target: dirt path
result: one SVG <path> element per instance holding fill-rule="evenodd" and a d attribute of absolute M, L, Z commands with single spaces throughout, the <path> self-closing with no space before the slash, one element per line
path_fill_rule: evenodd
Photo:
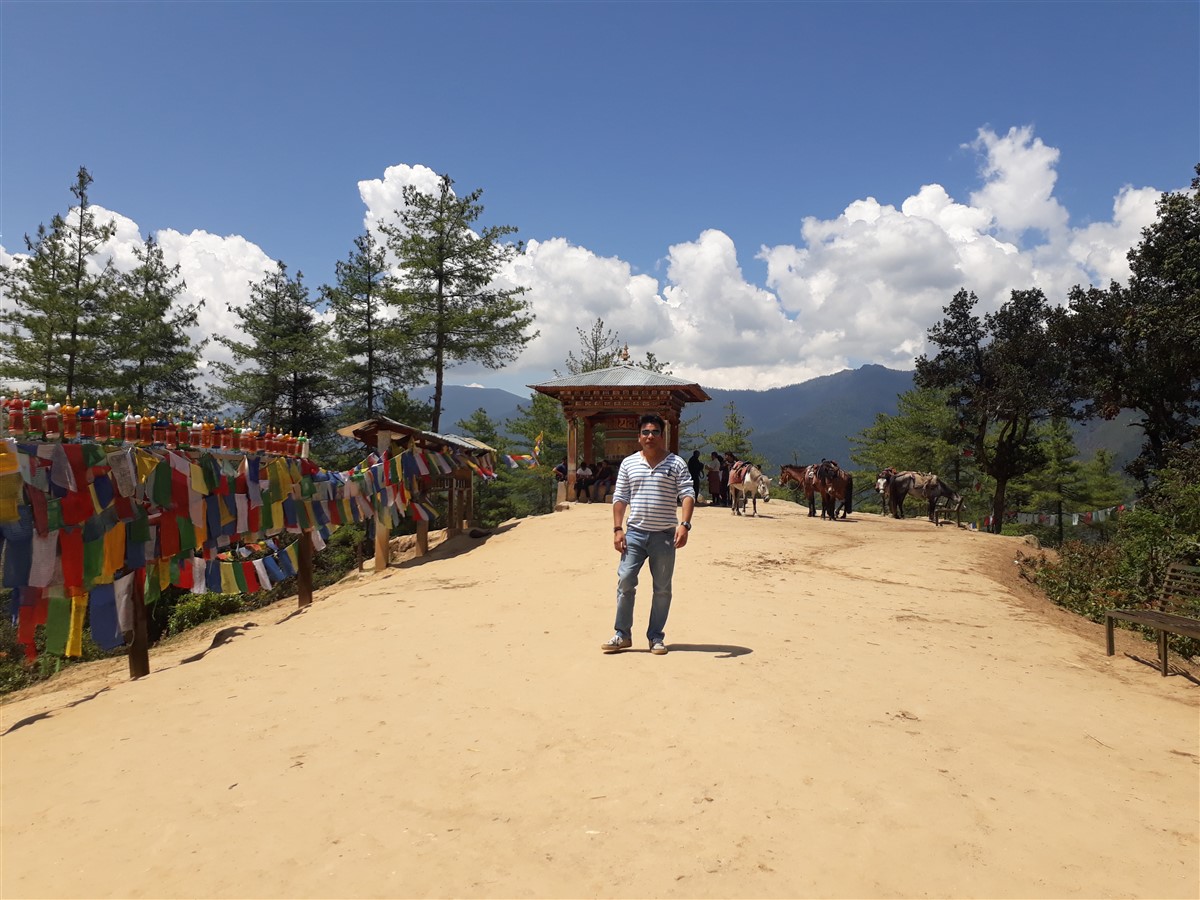
<path fill-rule="evenodd" d="M 520 522 L 483 541 L 450 540 L 422 563 L 348 582 L 297 616 L 287 604 L 227 621 L 155 653 L 151 677 L 128 683 L 123 664 L 90 666 L 3 706 L 2 897 L 663 896 L 694 897 L 1200 897 L 1200 687 L 1119 655 L 1105 658 L 1101 630 L 1044 604 L 1022 589 L 1013 561 L 1021 542 L 866 514 L 837 525 L 809 519 L 798 506 L 774 501 L 759 519 L 737 520 L 725 509 L 702 509 L 679 563 L 665 658 L 644 650 L 645 599 L 638 604 L 634 651 L 605 657 L 597 647 L 611 632 L 615 567 L 608 508 L 594 505 Z M 1150 660 L 1154 646 L 1127 635 L 1122 646 Z M 227 627 L 225 642 L 187 664 Z"/>

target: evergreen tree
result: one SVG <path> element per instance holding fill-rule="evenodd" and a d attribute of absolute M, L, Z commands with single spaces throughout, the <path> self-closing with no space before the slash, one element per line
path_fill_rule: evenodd
<path fill-rule="evenodd" d="M 236 407 L 240 414 L 274 431 L 320 433 L 324 423 L 323 407 L 329 392 L 328 366 L 330 361 L 326 341 L 328 328 L 318 322 L 300 273 L 289 279 L 285 264 L 277 261 L 276 268 L 251 286 L 251 298 L 245 306 L 228 308 L 239 316 L 244 341 L 221 335 L 215 339 L 230 349 L 235 363 L 216 362 L 213 366 L 223 381 L 215 392 L 218 398 Z"/>
<path fill-rule="evenodd" d="M 588 331 L 578 327 L 576 329 L 580 344 L 580 354 L 577 359 L 573 351 L 569 351 L 565 366 L 568 374 L 574 375 L 616 366 L 620 357 L 621 346 L 619 338 L 611 329 L 606 329 L 603 319 L 599 316 Z M 561 373 L 555 370 L 555 375 L 561 377 Z"/>
<path fill-rule="evenodd" d="M 408 342 L 392 315 L 388 315 L 389 305 L 397 302 L 398 287 L 386 259 L 387 249 L 369 231 L 354 240 L 354 247 L 347 260 L 336 263 L 336 284 L 322 287 L 321 293 L 333 314 L 332 326 L 339 357 L 333 372 L 343 410 L 340 417 L 347 423 L 375 417 L 388 407 L 393 394 L 403 394 L 401 408 L 407 396 L 404 389 L 417 383 L 421 374 L 410 364 Z M 399 419 L 409 425 L 409 419 Z"/>
<path fill-rule="evenodd" d="M 420 350 L 412 359 L 421 372 L 434 374 L 432 430 L 439 431 L 445 370 L 458 363 L 472 361 L 493 369 L 515 360 L 523 348 L 537 333 L 526 333 L 533 321 L 529 303 L 521 297 L 526 287 L 500 288 L 493 283 L 503 265 L 520 251 L 520 244 L 504 244 L 500 241 L 517 230 L 511 226 L 477 226 L 484 207 L 479 202 L 481 189 L 460 198 L 453 193 L 450 176 L 442 175 L 437 195 L 429 196 L 411 185 L 404 188 L 405 209 L 398 211 L 399 225 L 383 226 L 389 249 L 403 270 L 401 290 L 398 295 L 398 326 Z"/>
<path fill-rule="evenodd" d="M 567 438 L 567 425 L 560 402 L 542 393 L 533 393 L 529 406 L 517 405 L 518 415 L 506 421 L 505 428 L 510 435 L 523 439 L 520 444 L 531 452 L 537 443 L 540 434 L 542 450 L 539 459 L 539 465 L 550 471 L 566 454 Z"/>
<path fill-rule="evenodd" d="M 494 527 L 507 520 L 549 511 L 546 499 L 545 474 L 536 469 L 510 468 L 503 459 L 508 452 L 507 441 L 500 435 L 497 426 L 481 407 L 467 419 L 458 421 L 455 426 L 458 431 L 496 449 L 496 477 L 492 480 L 476 479 L 474 492 L 476 520 L 484 527 Z"/>
<path fill-rule="evenodd" d="M 959 420 L 949 402 L 949 392 L 945 390 L 915 389 L 899 395 L 896 415 L 877 414 L 874 423 L 850 441 L 855 447 L 851 454 L 852 461 L 861 468 L 859 473 L 873 481 L 876 475 L 886 468 L 935 473 L 952 484 L 960 492 L 975 479 L 972 458 L 962 455 L 964 440 L 969 437 L 961 428 Z"/>
<path fill-rule="evenodd" d="M 615 366 L 629 359 L 628 346 L 623 344 L 618 333 L 606 327 L 603 319 L 599 316 L 588 331 L 581 328 L 576 328 L 580 343 L 580 355 L 576 357 L 573 352 L 569 352 L 565 365 L 568 374 L 574 375 Z M 651 351 L 647 351 L 644 361 L 633 365 L 653 372 L 670 375 L 669 362 L 658 360 L 656 355 Z M 562 378 L 561 374 L 556 368 L 555 375 Z"/>
<path fill-rule="evenodd" d="M 185 330 L 196 325 L 198 312 L 204 302 L 181 304 L 178 299 L 187 286 L 179 277 L 180 267 L 166 265 L 161 247 L 150 237 L 134 251 L 138 264 L 133 270 L 120 276 L 111 347 L 113 358 L 118 367 L 114 383 L 115 396 L 133 403 L 136 408 L 174 409 L 195 408 L 202 402 L 196 386 L 200 354 L 208 339 L 196 345 Z"/>
<path fill-rule="evenodd" d="M 96 269 L 95 253 L 116 233 L 113 223 L 97 224 L 87 192 L 94 178 L 81 166 L 71 189 L 77 206 L 65 216 L 54 215 L 49 229 L 39 225 L 36 239 L 24 238 L 30 256 L 0 270 L 0 289 L 13 300 L 13 307 L 0 313 L 4 336 L 0 360 L 0 373 L 11 380 L 32 382 L 46 393 L 95 396 L 112 385 L 112 371 L 108 324 L 116 279 L 111 257 Z"/>
<path fill-rule="evenodd" d="M 761 467 L 766 462 L 753 452 L 750 437 L 752 429 L 747 426 L 744 419 L 737 411 L 735 402 L 731 400 L 725 405 L 724 431 L 709 434 L 707 440 L 719 453 L 732 452 L 735 458 L 751 462 Z"/>

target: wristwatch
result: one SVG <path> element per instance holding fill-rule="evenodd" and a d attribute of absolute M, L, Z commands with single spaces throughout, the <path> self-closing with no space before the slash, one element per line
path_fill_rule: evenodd
<path fill-rule="evenodd" d="M 622 526 L 614 526 L 613 531 L 614 533 L 618 532 L 623 531 L 623 530 Z"/>
<path fill-rule="evenodd" d="M 692 528 L 692 523 L 689 521 L 685 521 L 680 523 L 686 530 L 690 531 Z"/>

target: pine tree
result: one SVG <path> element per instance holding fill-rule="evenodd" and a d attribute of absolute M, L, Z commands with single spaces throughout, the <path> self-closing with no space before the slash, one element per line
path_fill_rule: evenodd
<path fill-rule="evenodd" d="M 216 362 L 213 366 L 223 381 L 214 391 L 219 399 L 236 407 L 248 419 L 259 421 L 268 429 L 293 433 L 318 433 L 324 425 L 323 408 L 329 392 L 327 328 L 317 320 L 301 273 L 289 279 L 285 263 L 278 262 L 274 271 L 267 273 L 261 281 L 252 284 L 250 301 L 242 307 L 229 307 L 241 320 L 241 332 L 246 340 L 217 335 L 216 340 L 230 349 L 235 363 Z"/>
<path fill-rule="evenodd" d="M 86 168 L 80 168 L 71 191 L 78 205 L 65 216 L 54 215 L 49 229 L 39 225 L 35 239 L 24 238 L 30 256 L 0 270 L 0 289 L 13 300 L 13 307 L 0 313 L 4 336 L 0 360 L 0 374 L 12 380 L 31 382 L 46 393 L 95 396 L 112 385 L 112 371 L 108 325 L 117 277 L 110 257 L 96 270 L 95 254 L 116 232 L 112 222 L 98 225 L 87 192 L 93 180 Z"/>
<path fill-rule="evenodd" d="M 565 365 L 568 374 L 573 375 L 612 367 L 617 364 L 621 348 L 619 336 L 612 329 L 606 329 L 603 319 L 598 316 L 589 330 L 576 327 L 580 345 L 580 353 L 578 358 L 569 350 Z M 555 375 L 560 376 L 559 372 L 555 369 Z"/>
<path fill-rule="evenodd" d="M 420 351 L 413 359 L 423 373 L 434 374 L 432 430 L 439 431 L 445 370 L 458 363 L 471 361 L 496 369 L 516 359 L 523 347 L 538 334 L 527 332 L 533 321 L 529 303 L 521 297 L 526 287 L 500 288 L 494 282 L 502 266 L 520 251 L 520 244 L 504 244 L 500 241 L 517 230 L 511 226 L 480 227 L 476 223 L 483 212 L 480 189 L 460 198 L 453 193 L 451 177 L 442 175 L 438 195 L 429 196 L 411 185 L 404 188 L 405 209 L 398 211 L 399 224 L 384 226 L 388 247 L 403 270 L 402 287 L 398 297 L 398 325 Z"/>
<path fill-rule="evenodd" d="M 133 402 L 136 408 L 151 407 L 157 409 L 194 409 L 202 402 L 197 386 L 199 355 L 208 341 L 193 342 L 186 329 L 195 326 L 203 300 L 193 304 L 180 303 L 179 299 L 187 285 L 179 278 L 180 266 L 167 267 L 162 249 L 150 236 L 134 252 L 138 262 L 134 269 L 120 277 L 114 319 L 114 334 L 111 347 L 118 369 L 114 383 L 115 397 Z"/>
<path fill-rule="evenodd" d="M 761 467 L 766 462 L 753 453 L 750 437 L 753 430 L 747 426 L 744 419 L 737 411 L 735 402 L 731 400 L 725 405 L 726 415 L 723 423 L 725 431 L 709 434 L 707 440 L 719 453 L 732 452 L 735 458 L 751 462 Z"/>
<path fill-rule="evenodd" d="M 333 314 L 332 327 L 338 350 L 338 361 L 333 372 L 343 410 L 341 418 L 348 422 L 371 418 L 384 412 L 393 394 L 407 395 L 404 389 L 419 382 L 420 374 L 409 361 L 408 341 L 389 311 L 389 306 L 398 302 L 396 279 L 387 265 L 387 249 L 369 231 L 354 240 L 354 247 L 347 260 L 336 263 L 336 284 L 322 287 L 321 293 Z"/>

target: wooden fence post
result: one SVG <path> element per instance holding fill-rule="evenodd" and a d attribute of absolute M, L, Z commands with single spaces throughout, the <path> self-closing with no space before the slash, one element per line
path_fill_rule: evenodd
<path fill-rule="evenodd" d="M 310 605 L 313 599 L 313 548 L 311 531 L 302 531 L 299 539 L 297 584 L 298 592 L 298 607 L 304 607 Z"/>
<path fill-rule="evenodd" d="M 133 619 L 132 641 L 128 650 L 129 671 L 131 680 L 150 675 L 148 647 L 147 618 L 145 600 L 145 575 L 153 572 L 157 578 L 157 570 L 146 567 L 141 578 L 135 573 L 133 580 L 131 596 Z"/>

